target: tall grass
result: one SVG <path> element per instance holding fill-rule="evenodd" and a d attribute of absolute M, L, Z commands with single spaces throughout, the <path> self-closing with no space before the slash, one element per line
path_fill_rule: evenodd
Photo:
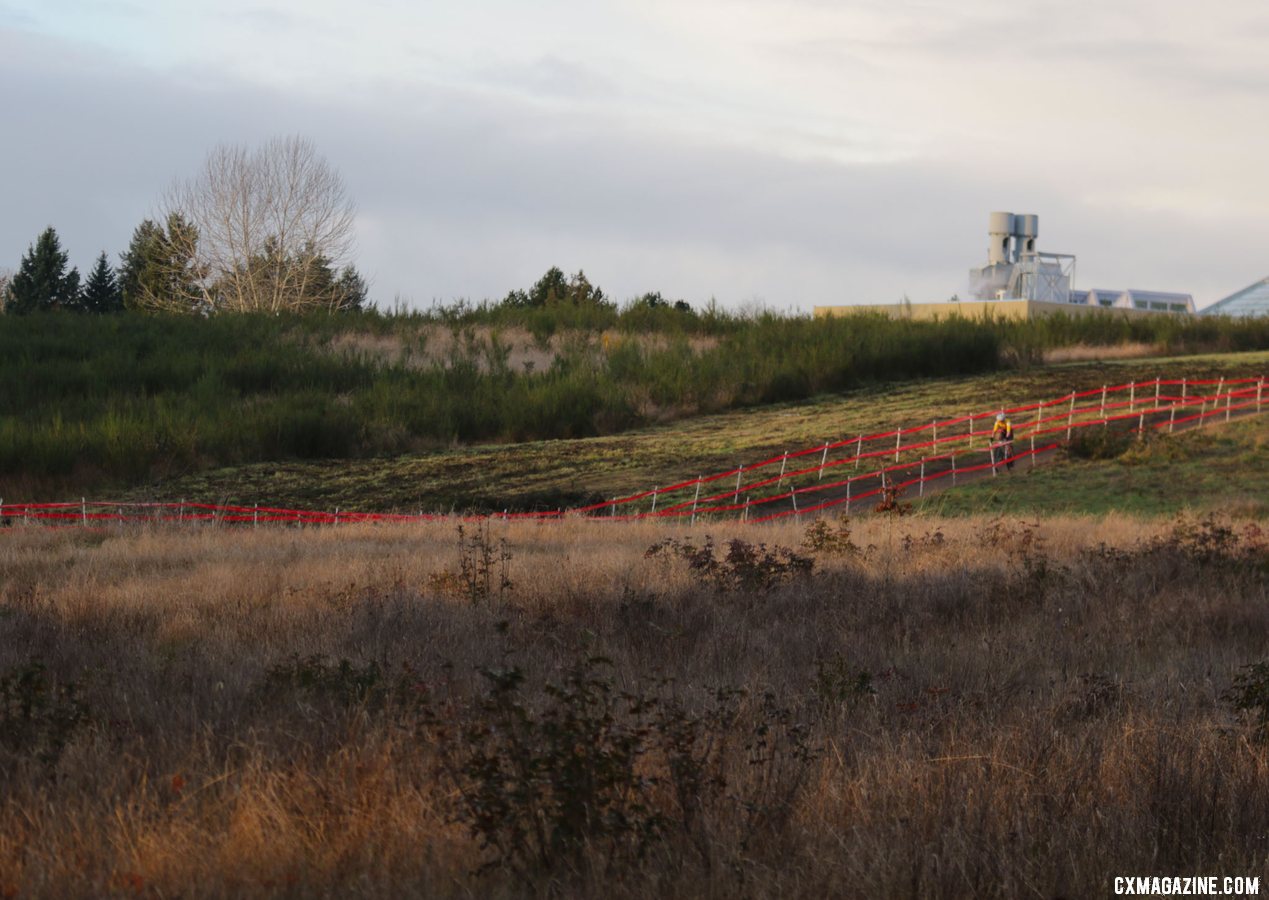
<path fill-rule="evenodd" d="M 1264 536 L 1247 521 L 1144 522 L 1109 517 L 1037 521 L 873 517 L 864 522 L 772 527 L 712 526 L 717 552 L 703 561 L 701 530 L 601 523 L 497 524 L 464 540 L 448 525 L 322 529 L 11 530 L 0 551 L 0 896 L 337 896 L 888 897 L 1109 897 L 1116 874 L 1265 876 L 1265 671 Z M 489 554 L 493 579 L 464 577 Z"/>
<path fill-rule="evenodd" d="M 1176 349 L 1269 347 L 1269 326 L 1258 322 L 1080 319 L 1011 323 L 958 319 L 942 322 L 897 321 L 874 315 L 825 320 L 765 313 L 685 312 L 669 307 L 511 309 L 486 305 L 398 315 L 223 316 L 207 319 L 129 315 L 93 317 L 58 314 L 0 317 L 0 495 L 36 498 L 67 486 L 142 481 L 214 466 L 269 460 L 346 458 L 398 453 L 455 443 L 580 437 L 613 433 L 646 423 L 776 401 L 795 400 L 879 381 L 974 374 L 1033 359 L 1040 350 L 1067 342 L 1148 341 Z M 545 363 L 536 367 L 511 363 L 510 333 L 523 334 Z M 367 341 L 396 347 L 390 355 L 360 345 Z"/>

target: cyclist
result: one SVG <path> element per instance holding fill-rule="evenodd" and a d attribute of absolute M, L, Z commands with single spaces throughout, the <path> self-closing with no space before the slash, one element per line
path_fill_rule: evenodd
<path fill-rule="evenodd" d="M 993 465 L 997 464 L 1002 460 L 1007 460 L 1006 467 L 1011 470 L 1014 464 L 1013 455 L 1013 443 L 1014 437 L 1012 424 L 1003 411 L 997 414 L 991 436 L 992 458 Z"/>

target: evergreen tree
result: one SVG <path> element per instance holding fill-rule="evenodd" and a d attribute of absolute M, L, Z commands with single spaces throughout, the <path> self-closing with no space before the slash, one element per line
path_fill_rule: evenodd
<path fill-rule="evenodd" d="M 121 311 L 123 307 L 122 295 L 116 274 L 108 262 L 106 252 L 101 252 L 82 292 L 81 305 L 85 311 L 93 313 L 111 313 Z"/>
<path fill-rule="evenodd" d="M 9 312 L 22 314 L 43 310 L 78 307 L 79 275 L 76 269 L 67 270 L 68 254 L 61 249 L 60 241 L 54 229 L 49 226 L 28 250 L 10 284 L 6 307 Z"/>
<path fill-rule="evenodd" d="M 199 232 L 178 212 L 169 216 L 165 227 L 149 219 L 144 220 L 135 230 L 128 249 L 122 254 L 118 280 L 125 308 L 161 311 L 207 311 L 210 305 L 195 258 Z"/>
<path fill-rule="evenodd" d="M 519 289 L 511 291 L 503 301 L 503 306 L 521 308 L 542 308 L 560 305 L 570 305 L 580 307 L 615 307 L 600 288 L 591 284 L 582 270 L 568 278 L 562 270 L 553 266 L 534 285 L 528 292 Z"/>
<path fill-rule="evenodd" d="M 360 312 L 366 309 L 368 302 L 368 284 L 353 265 L 348 265 L 341 272 L 338 280 L 335 285 L 335 289 L 337 300 L 337 310 L 346 312 Z"/>

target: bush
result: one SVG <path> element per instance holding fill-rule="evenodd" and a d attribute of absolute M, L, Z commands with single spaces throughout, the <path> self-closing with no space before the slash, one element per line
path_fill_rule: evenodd
<path fill-rule="evenodd" d="M 76 730 L 86 720 L 87 710 L 79 695 L 78 687 L 75 682 L 56 683 L 50 680 L 43 664 L 33 661 L 0 675 L 0 748 L 14 759 L 32 758 L 50 766 L 56 763 Z"/>

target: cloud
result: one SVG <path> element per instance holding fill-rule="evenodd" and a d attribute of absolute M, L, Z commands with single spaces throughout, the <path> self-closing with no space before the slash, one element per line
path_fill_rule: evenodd
<path fill-rule="evenodd" d="M 116 254 L 171 180 L 193 172 L 212 145 L 296 133 L 309 135 L 344 177 L 361 210 L 358 266 L 371 277 L 376 299 L 495 298 L 532 283 L 550 265 L 579 269 L 620 299 L 652 289 L 700 303 L 712 296 L 732 305 L 759 298 L 780 309 L 824 303 L 941 299 L 964 290 L 967 270 L 985 257 L 985 217 L 993 208 L 1040 214 L 1042 248 L 1079 253 L 1081 285 L 1189 290 L 1209 301 L 1265 275 L 1269 227 L 1258 214 L 1269 197 L 1261 160 L 1269 146 L 1266 123 L 1231 117 L 1245 108 L 1240 94 L 1196 106 L 1141 88 L 1097 95 L 1097 81 L 1112 74 L 1058 64 L 1080 50 L 1053 46 L 1031 67 L 992 69 L 983 60 L 961 69 L 946 63 L 966 34 L 1026 34 L 1034 19 L 1010 20 L 1000 7 L 971 4 L 958 20 L 941 20 L 887 57 L 878 41 L 897 39 L 893 28 L 856 32 L 856 55 L 836 71 L 827 59 L 809 66 L 776 52 L 819 25 L 833 41 L 836 5 L 794 4 L 793 23 L 777 34 L 758 34 L 765 3 L 756 3 L 731 32 L 748 41 L 679 59 L 706 39 L 654 4 L 631 31 L 670 29 L 663 47 L 644 57 L 631 42 L 614 42 L 611 60 L 568 39 L 548 52 L 536 39 L 438 78 L 437 42 L 419 42 L 397 70 L 382 65 L 334 89 L 213 62 L 216 55 L 167 66 L 24 29 L 0 29 L 0 81 L 11 89 L 6 128 L 23 139 L 0 143 L 0 163 L 10 173 L 0 227 L 0 266 L 12 266 L 41 228 L 53 223 L 81 268 L 102 248 Z M 276 5 L 263 8 L 276 32 L 311 36 L 319 25 Z M 1150 48 L 1128 45 L 1125 66 L 1144 79 Z M 364 46 L 329 64 L 335 76 L 355 67 Z M 922 14 L 920 4 L 898 5 L 899 25 Z M 639 62 L 629 70 L 613 61 L 629 54 Z M 678 73 L 694 67 L 701 75 L 678 82 Z M 679 61 L 658 70 L 663 53 Z M 866 71 L 877 81 L 847 81 Z"/>

